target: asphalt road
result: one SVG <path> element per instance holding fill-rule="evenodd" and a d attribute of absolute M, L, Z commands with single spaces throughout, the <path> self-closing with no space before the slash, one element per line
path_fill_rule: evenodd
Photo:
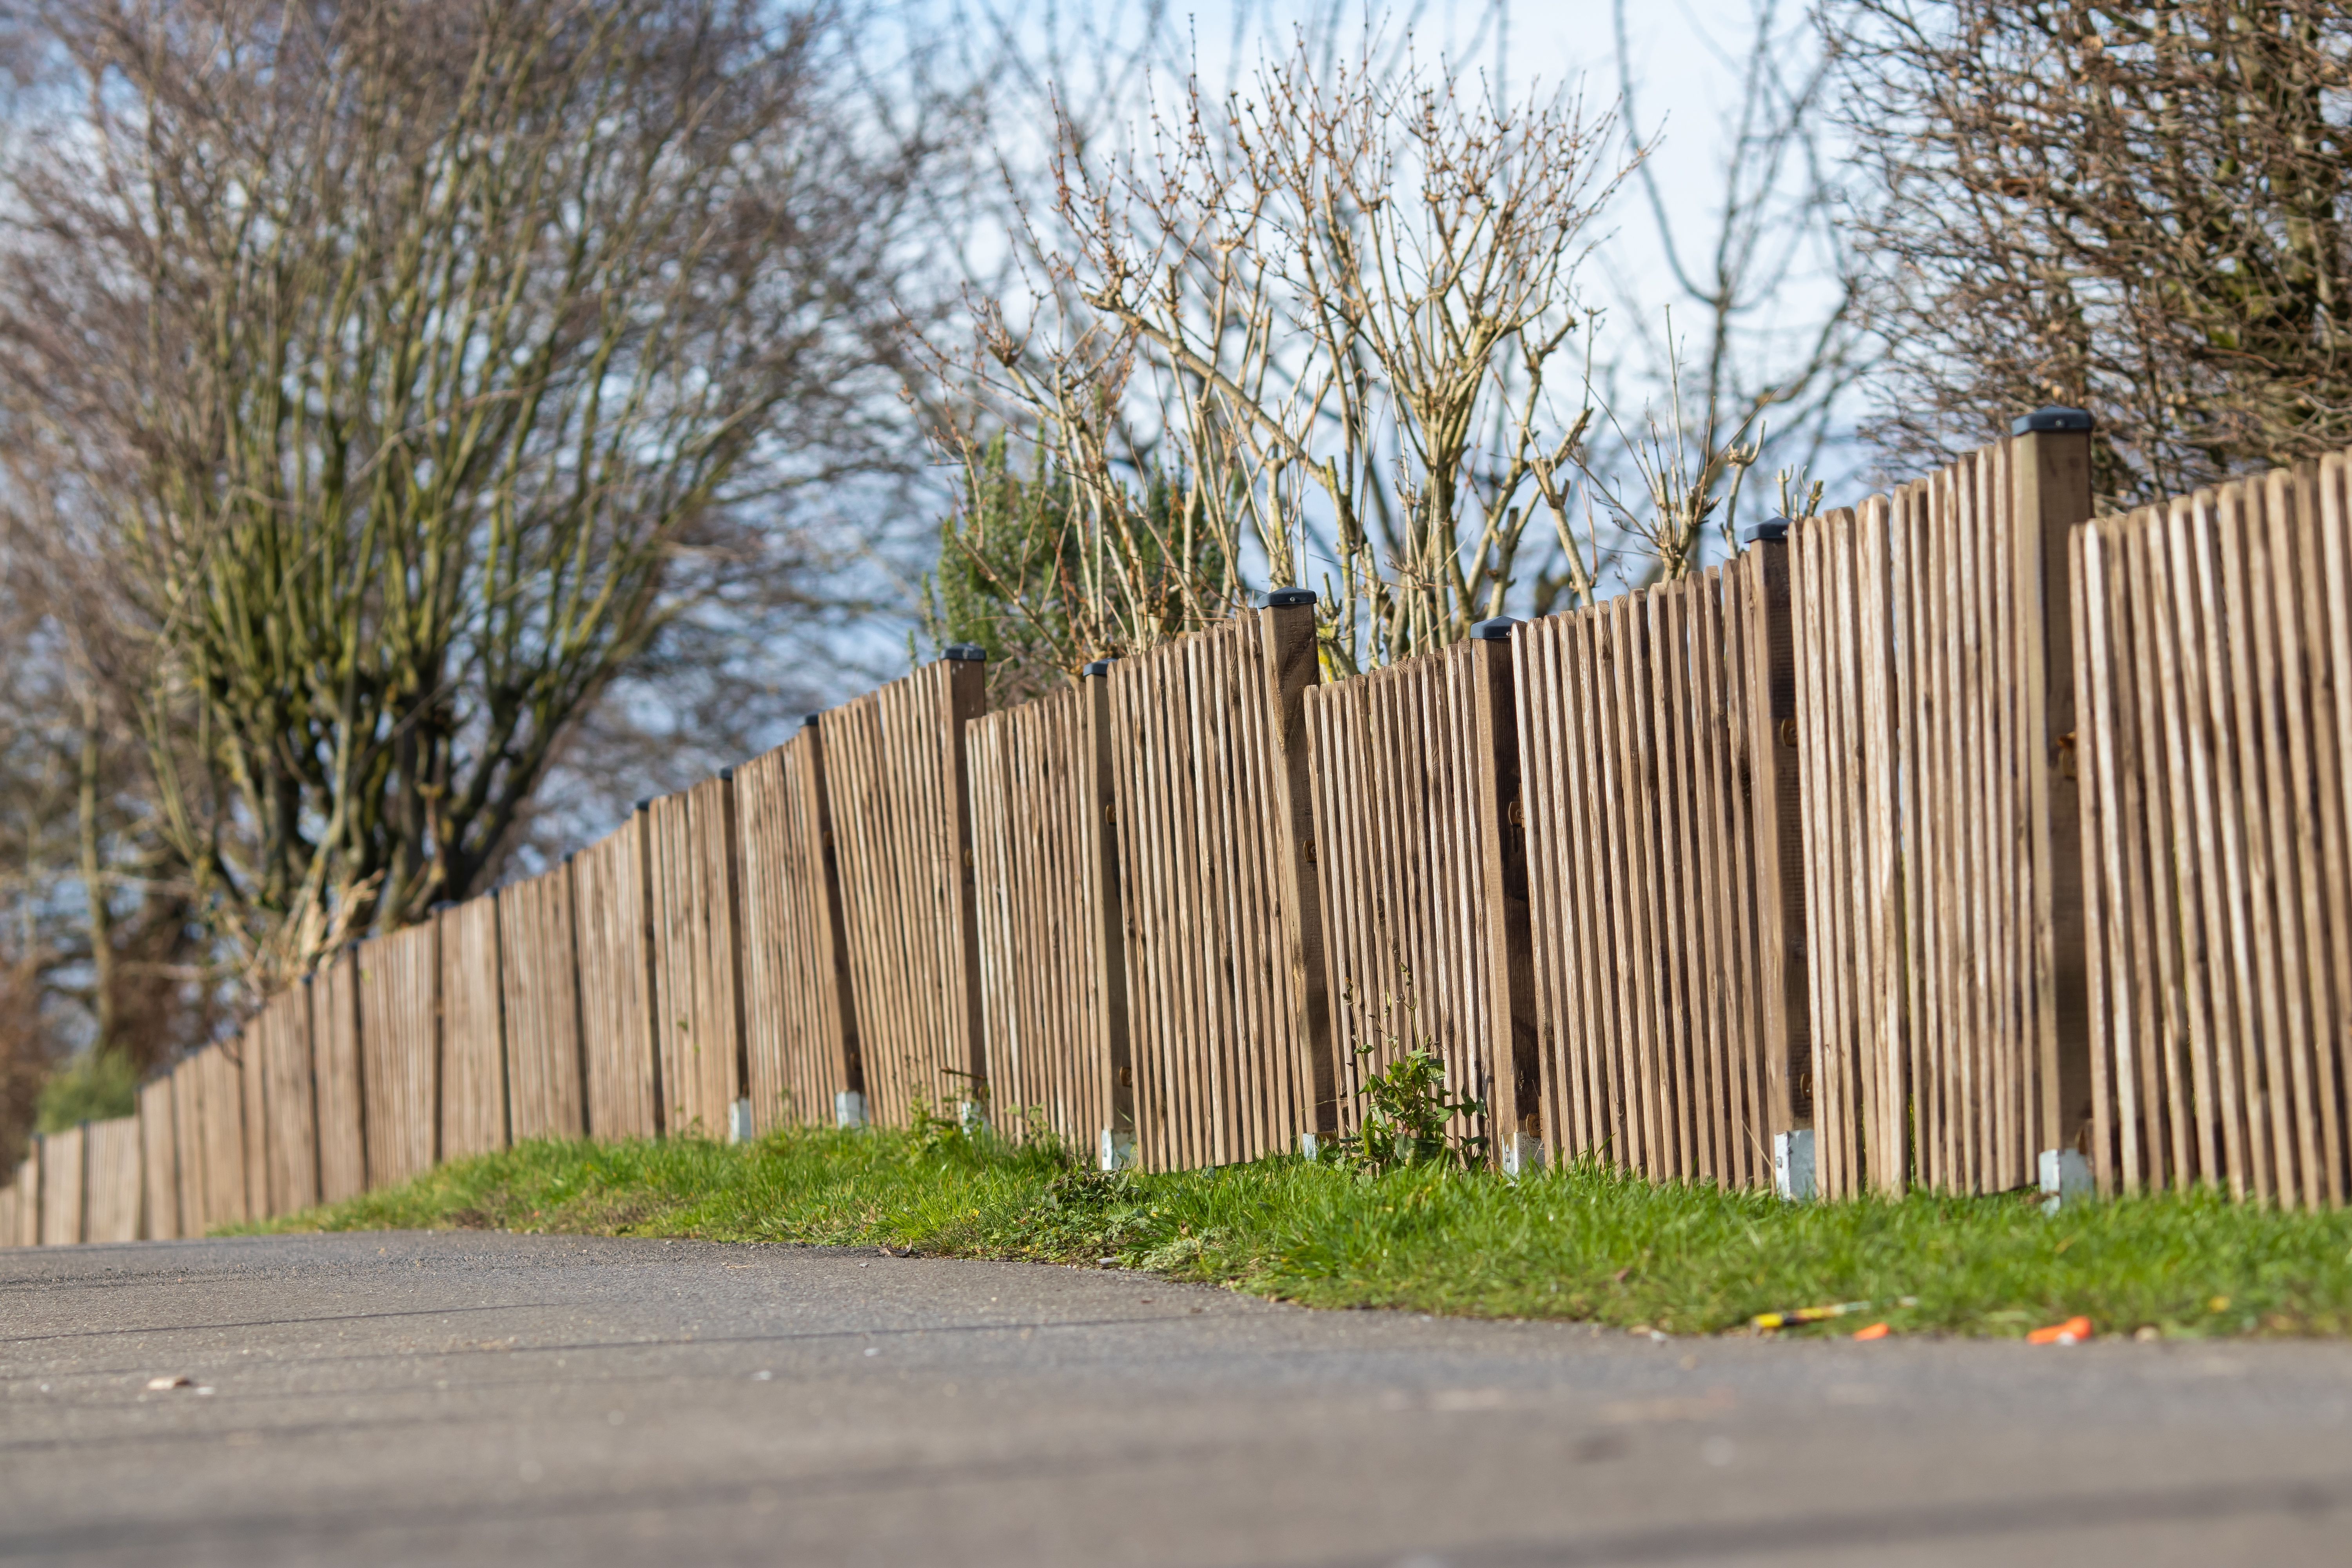
<path fill-rule="evenodd" d="M 1380 1312 L 1316 1313 L 1118 1272 L 641 1240 L 392 1234 L 0 1252 L 0 1561 L 10 1563 L 699 1563 L 1455 1564 L 1776 1563 L 2340 1563 L 2352 1559 L 2352 1347 L 2331 1344 L 2155 1345 L 1653 1340 L 1570 1326 L 1452 1321 Z"/>

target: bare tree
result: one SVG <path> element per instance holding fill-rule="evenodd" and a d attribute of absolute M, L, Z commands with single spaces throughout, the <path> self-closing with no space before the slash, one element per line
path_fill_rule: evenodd
<path fill-rule="evenodd" d="M 968 510 L 950 545 L 984 577 L 1008 554 L 1041 565 L 1051 594 L 1000 579 L 996 597 L 1034 631 L 1037 658 L 1065 668 L 1226 616 L 1271 584 L 1320 587 L 1325 659 L 1342 673 L 1446 644 L 1505 605 L 1538 507 L 1565 506 L 1569 462 L 1589 415 L 1558 383 L 1582 318 L 1571 285 L 1587 224 L 1613 184 L 1606 127 L 1557 94 L 1507 105 L 1406 54 L 1388 69 L 1375 32 L 1329 66 L 1302 41 L 1222 100 L 1192 81 L 1133 153 L 1097 160 L 1065 134 L 1052 210 L 1026 229 L 1030 294 L 982 302 L 979 349 L 943 361 L 980 391 L 979 410 L 1031 444 L 1030 505 Z M 970 474 L 1001 486 L 1009 472 L 982 424 L 949 433 Z M 994 516 L 1027 531 L 1008 553 L 986 536 Z M 1580 552 L 1565 567 L 1580 588 L 1591 584 L 1591 562 Z"/>
<path fill-rule="evenodd" d="M 1847 118 L 1879 195 L 1866 225 L 1895 356 L 1875 433 L 1890 452 L 1925 461 L 1984 439 L 2023 408 L 2053 402 L 2090 408 L 2101 429 L 2095 485 L 2109 505 L 2139 500 L 2352 442 L 2352 249 L 2347 249 L 2347 87 L 2352 84 L 2352 6 L 2291 0 L 2192 0 L 2165 5 L 1850 0 L 1827 10 L 1842 61 Z"/>
<path fill-rule="evenodd" d="M 38 13 L 61 75 L 1 168 L 15 240 L 0 263 L 0 401 L 19 551 L 41 563 L 80 657 L 138 718 L 160 833 L 257 990 L 274 988 L 348 932 L 404 923 L 491 876 L 562 744 L 603 699 L 724 615 L 756 626 L 812 608 L 826 542 L 801 520 L 811 499 L 912 461 L 895 398 L 908 191 L 933 142 L 876 137 L 837 94 L 845 18 L 833 10 L 731 0 L 453 0 L 288 8 L 254 0 L 93 0 Z"/>

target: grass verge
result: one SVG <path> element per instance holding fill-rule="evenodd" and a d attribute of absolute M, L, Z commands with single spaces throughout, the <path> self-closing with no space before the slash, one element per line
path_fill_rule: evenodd
<path fill-rule="evenodd" d="M 2153 1328 L 2167 1335 L 2343 1334 L 2352 1328 L 2352 1213 L 2288 1213 L 2201 1194 L 2101 1201 L 2046 1217 L 2027 1195 L 1790 1205 L 1763 1195 L 1644 1182 L 1585 1165 L 1512 1183 L 1490 1175 L 1411 1169 L 1371 1179 L 1289 1158 L 1208 1172 L 1109 1176 L 1072 1169 L 1050 1152 L 947 1133 L 784 1132 L 742 1147 L 701 1142 L 541 1142 L 445 1166 L 413 1183 L 254 1228 L 274 1231 L 469 1228 L 887 1247 L 937 1255 L 1116 1264 L 1323 1307 L 1373 1307 L 1487 1316 L 1571 1319 L 1680 1333 L 1738 1331 L 1759 1311 L 1863 1300 L 1879 1307 L 1806 1331 L 1836 1333 L 1883 1319 L 1895 1331 L 2012 1335 L 2081 1313 L 2104 1334 Z"/>

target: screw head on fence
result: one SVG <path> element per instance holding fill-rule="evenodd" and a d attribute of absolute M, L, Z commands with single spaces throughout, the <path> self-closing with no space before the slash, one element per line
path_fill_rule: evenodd
<path fill-rule="evenodd" d="M 2012 421 L 2011 431 L 2013 435 L 2044 432 L 2089 432 L 2095 427 L 2092 414 L 2081 409 L 2054 405 L 2046 405 L 2017 417 Z"/>
<path fill-rule="evenodd" d="M 1296 587 L 1273 588 L 1267 595 L 1269 607 L 1313 606 L 1317 602 L 1317 595 L 1313 590 Z"/>
<path fill-rule="evenodd" d="M 1739 541 L 1743 546 L 1766 542 L 1785 542 L 1789 535 L 1790 525 L 1790 520 L 1784 517 L 1774 517 L 1739 530 Z"/>
<path fill-rule="evenodd" d="M 987 657 L 985 649 L 979 645 L 968 643 L 949 644 L 942 651 L 942 658 L 949 661 L 961 662 L 984 662 Z"/>
<path fill-rule="evenodd" d="M 1087 677 L 1104 677 L 1108 675 L 1114 661 L 1111 658 L 1089 662 L 1083 667 L 1083 675 Z"/>
<path fill-rule="evenodd" d="M 1471 637 L 1476 640 L 1497 642 L 1507 641 L 1513 627 L 1520 623 L 1515 618 L 1507 616 L 1498 616 L 1475 623 L 1470 631 Z"/>

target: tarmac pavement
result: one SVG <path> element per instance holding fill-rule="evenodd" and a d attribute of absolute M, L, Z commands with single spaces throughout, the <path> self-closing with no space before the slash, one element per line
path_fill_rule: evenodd
<path fill-rule="evenodd" d="M 2352 1346 L 2323 1342 L 2022 1344 L 1905 1339 L 1872 1342 L 1663 1339 L 1567 1325 L 1451 1321 L 1386 1312 L 1316 1312 L 1115 1271 L 889 1257 L 880 1252 L 595 1238 L 396 1233 L 0 1251 L 0 1562 L 31 1563 L 1184 1563 L 1479 1568 L 1604 1563 L 2340 1563 L 2352 1560 Z"/>

